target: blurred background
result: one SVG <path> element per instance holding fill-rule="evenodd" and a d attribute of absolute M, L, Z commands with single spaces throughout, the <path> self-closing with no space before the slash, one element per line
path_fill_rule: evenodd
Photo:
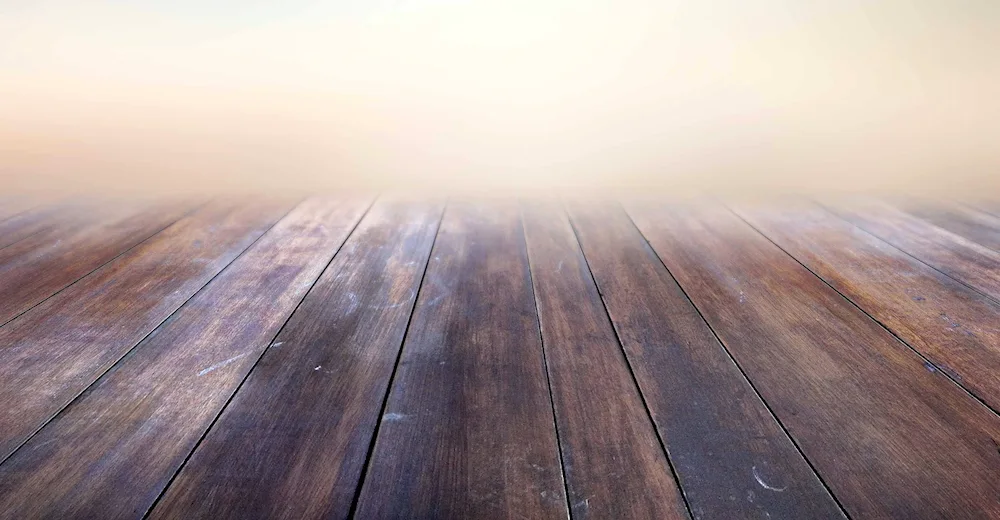
<path fill-rule="evenodd" d="M 1000 3 L 993 0 L 664 0 L 452 1 L 440 0 L 260 1 L 1 0 L 0 5 L 0 172 L 7 192 L 94 192 L 102 194 L 182 194 L 196 192 L 311 192 L 350 189 L 452 190 L 501 192 L 612 191 L 673 194 L 720 193 L 896 192 L 954 196 L 989 194 L 1000 182 Z"/>

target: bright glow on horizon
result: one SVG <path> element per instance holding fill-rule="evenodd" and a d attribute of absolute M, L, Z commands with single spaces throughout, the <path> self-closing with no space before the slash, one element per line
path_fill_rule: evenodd
<path fill-rule="evenodd" d="M 767 1 L 451 1 L 442 0 L 262 3 L 79 1 L 5 2 L 0 10 L 0 171 L 17 187 L 171 190 L 278 189 L 306 190 L 363 187 L 509 189 L 544 188 L 765 191 L 866 188 L 981 190 L 994 185 L 1000 158 L 1000 59 L 1000 6 L 989 0 Z"/>

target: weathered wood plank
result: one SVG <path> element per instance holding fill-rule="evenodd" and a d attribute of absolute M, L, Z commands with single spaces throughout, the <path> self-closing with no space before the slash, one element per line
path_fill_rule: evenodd
<path fill-rule="evenodd" d="M 996 318 L 1000 313 L 1000 304 L 978 293 L 815 206 L 803 205 L 790 214 L 772 212 L 760 217 L 770 219 L 765 233 L 811 270 L 926 357 L 936 366 L 996 410 L 1000 409 L 1000 323 Z"/>
<path fill-rule="evenodd" d="M 573 204 L 569 210 L 584 252 L 645 398 L 674 466 L 693 516 L 700 518 L 751 518 L 765 516 L 793 518 L 842 518 L 842 512 L 679 287 L 617 204 Z"/>
<path fill-rule="evenodd" d="M 297 207 L 168 319 L 168 320 L 0 466 L 0 509 L 14 518 L 120 518 L 141 516 L 153 503 L 336 251 L 368 204 L 364 201 L 336 202 L 312 199 Z"/>
<path fill-rule="evenodd" d="M 559 205 L 527 204 L 523 206 L 525 232 L 532 277 L 555 408 L 571 508 L 574 518 L 681 518 L 687 516 L 686 508 L 665 455 L 569 222 Z"/>
<path fill-rule="evenodd" d="M 441 214 L 441 203 L 410 200 L 382 200 L 373 207 L 284 328 L 153 511 L 152 518 L 344 518 L 349 513 L 396 360 Z"/>
<path fill-rule="evenodd" d="M 6 457 L 31 434 L 97 378 L 205 284 L 290 208 L 287 204 L 220 204 L 209 205 L 182 219 L 162 232 L 0 329 L 0 402 L 6 403 L 0 410 L 0 460 Z"/>
<path fill-rule="evenodd" d="M 0 224 L 9 219 L 32 209 L 45 203 L 40 200 L 27 197 L 17 197 L 11 196 L 0 199 Z"/>
<path fill-rule="evenodd" d="M 990 214 L 962 205 L 954 204 L 901 203 L 897 205 L 907 212 L 934 224 L 996 251 L 1000 251 L 1000 218 Z"/>
<path fill-rule="evenodd" d="M 74 212 L 73 218 L 61 218 L 62 224 L 47 232 L 33 234 L 0 250 L 0 324 L 5 323 L 129 249 L 165 228 L 193 209 L 191 204 L 170 204 L 139 208 L 117 205 L 95 207 L 86 212 Z"/>
<path fill-rule="evenodd" d="M 947 275 L 1000 301 L 1000 253 L 878 201 L 867 201 L 848 204 L 824 204 L 830 211 Z"/>
<path fill-rule="evenodd" d="M 930 518 L 999 515 L 1000 511 L 1000 458 L 995 439 L 1000 439 L 999 418 L 940 373 L 927 367 L 924 360 L 768 240 L 730 212 L 716 207 L 671 207 L 634 204 L 629 209 L 639 227 L 699 308 L 849 514 L 856 518 Z M 850 251 L 850 245 L 837 241 L 822 223 L 834 221 L 850 226 L 828 213 L 796 213 L 744 207 L 740 212 L 777 242 L 790 247 L 794 255 L 812 255 L 813 246 L 828 254 L 838 247 Z"/>
<path fill-rule="evenodd" d="M 61 205 L 47 205 L 20 212 L 0 221 L 0 249 L 7 247 L 37 233 L 44 232 L 50 232 L 62 225 L 66 225 L 68 220 L 74 218 L 74 207 L 68 208 Z M 87 218 L 85 214 L 77 214 L 76 218 Z"/>
<path fill-rule="evenodd" d="M 418 518 L 552 518 L 568 516 L 555 431 L 521 225 L 516 204 L 462 201 L 450 204 L 444 216 L 404 346 L 357 506 L 359 518 L 407 517 Z"/>

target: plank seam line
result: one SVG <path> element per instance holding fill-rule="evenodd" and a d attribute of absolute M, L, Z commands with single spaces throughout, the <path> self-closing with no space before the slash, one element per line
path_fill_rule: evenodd
<path fill-rule="evenodd" d="M 51 204 L 53 205 L 44 204 L 36 205 L 16 213 L 0 221 L 0 224 L 4 224 L 11 220 L 25 215 L 32 212 L 41 212 L 40 222 L 44 222 L 53 217 L 57 216 L 61 213 L 67 211 L 67 205 L 63 203 Z M 1 247 L 0 250 L 10 247 L 45 231 L 45 226 L 32 232 L 27 235 Z M 45 207 L 45 211 L 40 211 Z M 185 216 L 180 216 L 179 220 Z"/>
<path fill-rule="evenodd" d="M 142 516 L 143 520 L 149 517 L 153 510 L 182 471 L 190 459 L 218 421 L 236 395 L 243 386 L 266 353 L 270 350 L 271 345 L 280 334 L 306 298 L 312 291 L 318 281 L 372 207 L 375 203 L 374 199 L 355 222 L 350 231 L 340 243 L 324 267 L 313 281 L 310 286 L 271 339 L 267 343 L 243 378 L 227 399 L 226 401 L 189 451 L 183 460 L 160 491 L 155 499 L 148 507 Z M 268 232 L 277 224 L 286 217 L 281 217 L 268 231 Z M 285 216 L 304 202 L 304 200 L 290 210 Z M 268 233 L 264 232 L 258 240 Z M 249 251 L 253 244 L 244 251 Z"/>
<path fill-rule="evenodd" d="M 0 466 L 4 463 L 58 416 L 64 412 L 99 383 L 125 359 L 131 355 L 145 340 L 173 317 L 183 307 L 234 262 L 283 218 L 284 214 L 242 251 L 214 275 L 200 288 L 165 318 L 148 332 L 130 348 L 111 364 L 87 386 L 66 402 L 22 442 L 0 461 Z"/>
<path fill-rule="evenodd" d="M 628 211 L 623 208 L 623 211 L 643 238 L 647 247 L 659 261 L 711 332 L 730 360 L 740 372 L 754 393 L 807 464 L 834 502 L 838 506 L 845 517 L 851 518 L 846 509 L 809 458 L 805 454 L 801 447 L 771 407 L 763 397 L 746 372 L 731 353 L 723 340 L 705 317 L 700 308 L 696 305 L 687 292 L 673 274 L 634 221 Z"/>
<path fill-rule="evenodd" d="M 387 383 L 381 406 L 365 457 L 365 461 L 358 479 L 347 518 L 354 518 L 359 505 L 363 489 L 374 454 L 379 433 L 394 383 L 405 345 L 410 329 L 420 295 L 423 290 L 425 280 L 444 218 L 448 205 L 447 199 L 443 205 L 437 222 L 437 226 L 431 243 L 413 302 L 401 340 L 394 365 Z"/>
<path fill-rule="evenodd" d="M 892 330 L 835 287 L 822 277 L 796 258 L 741 216 L 733 210 L 730 209 L 736 216 L 791 258 L 827 286 L 847 301 L 865 315 L 877 324 L 926 363 L 934 366 L 938 373 L 943 375 L 954 384 L 968 395 L 992 412 L 996 416 L 1000 417 L 1000 413 L 978 396 L 972 392 L 963 385 L 930 359 L 899 336 Z"/>
<path fill-rule="evenodd" d="M 923 265 L 971 290 L 995 303 L 1000 304 L 1000 299 L 988 294 L 958 278 L 930 264 L 884 238 L 860 225 L 840 215 L 825 205 L 817 201 L 812 201 L 815 205 L 836 218 L 856 228 L 879 241 L 890 246 Z M 944 229 L 928 222 L 930 226 L 940 229 L 959 238 L 964 241 L 992 250 L 960 235 Z"/>
<path fill-rule="evenodd" d="M 578 249 L 602 304 L 607 322 L 611 327 L 621 354 L 640 400 L 643 406 L 650 424 L 656 437 L 689 517 L 693 518 L 692 508 L 674 463 L 644 394 L 635 374 L 632 364 L 622 342 L 617 326 L 612 318 L 602 291 L 590 266 L 589 261 L 583 249 L 582 242 L 575 224 L 568 211 L 563 207 L 564 213 L 576 240 Z"/>
<path fill-rule="evenodd" d="M 0 250 L 3 250 L 9 247 L 15 246 L 21 242 L 33 237 L 45 231 L 44 227 L 43 229 L 39 229 L 32 232 L 6 245 L 0 246 Z M 15 319 L 16 318 L 10 318 Z"/>
<path fill-rule="evenodd" d="M 44 231 L 45 227 L 43 227 L 0 247 L 0 250 L 5 249 L 21 242 L 22 241 L 32 237 Z M 41 208 L 42 206 L 34 206 L 10 216 L 0 221 L 0 224 L 4 224 L 9 221 Z M 54 213 L 58 213 L 61 206 L 56 206 L 48 210 Z M 48 215 L 47 217 L 51 217 L 54 215 Z M 42 217 L 43 222 L 46 217 Z"/>
<path fill-rule="evenodd" d="M 19 313 L 2 323 L 0 323 L 0 327 L 5 326 L 15 320 L 75 285 L 92 274 L 110 264 L 129 252 L 150 240 L 154 237 L 175 224 L 208 204 L 207 202 L 193 206 L 193 208 L 179 216 L 143 239 L 135 243 L 80 277 L 53 293 L 25 309 Z"/>
<path fill-rule="evenodd" d="M 8 221 L 40 208 L 44 205 L 32 205 L 34 206 L 29 206 L 8 216 L 4 218 L 0 219 L 0 224 L 6 223 Z"/>
<path fill-rule="evenodd" d="M 542 334 L 542 326 L 531 266 L 531 257 L 527 242 L 526 232 L 524 222 L 523 208 L 519 208 L 519 218 L 522 242 L 524 249 L 524 257 L 526 261 L 531 296 L 534 309 L 538 336 L 541 348 L 542 359 L 550 402 L 554 429 L 560 466 L 560 476 L 563 483 L 565 509 L 567 517 L 572 519 L 573 515 L 570 503 L 569 485 L 566 476 L 565 464 L 562 445 L 551 382 L 544 338 Z"/>
<path fill-rule="evenodd" d="M 913 212 L 911 208 L 894 203 L 888 203 L 891 207 L 910 216 L 920 220 L 930 225 L 948 232 L 970 242 L 988 249 L 995 252 L 1000 253 L 1000 247 L 991 246 L 980 242 L 973 238 L 944 227 L 934 222 L 926 217 Z M 986 213 L 974 207 L 958 202 L 953 202 L 950 206 L 963 209 L 967 212 L 975 214 L 979 216 L 1000 222 L 1000 218 L 988 213 Z M 992 233 L 997 231 L 990 226 Z M 965 221 L 965 218 L 960 219 Z"/>

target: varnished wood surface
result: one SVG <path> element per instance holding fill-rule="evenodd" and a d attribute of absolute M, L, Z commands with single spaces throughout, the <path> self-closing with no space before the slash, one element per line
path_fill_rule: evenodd
<path fill-rule="evenodd" d="M 987 212 L 994 205 L 864 200 L 756 204 L 682 203 L 665 200 L 535 200 L 402 197 L 340 197 L 296 201 L 232 200 L 182 202 L 0 201 L 0 518 L 786 518 L 1000 518 L 1000 392 L 999 218 Z"/>

